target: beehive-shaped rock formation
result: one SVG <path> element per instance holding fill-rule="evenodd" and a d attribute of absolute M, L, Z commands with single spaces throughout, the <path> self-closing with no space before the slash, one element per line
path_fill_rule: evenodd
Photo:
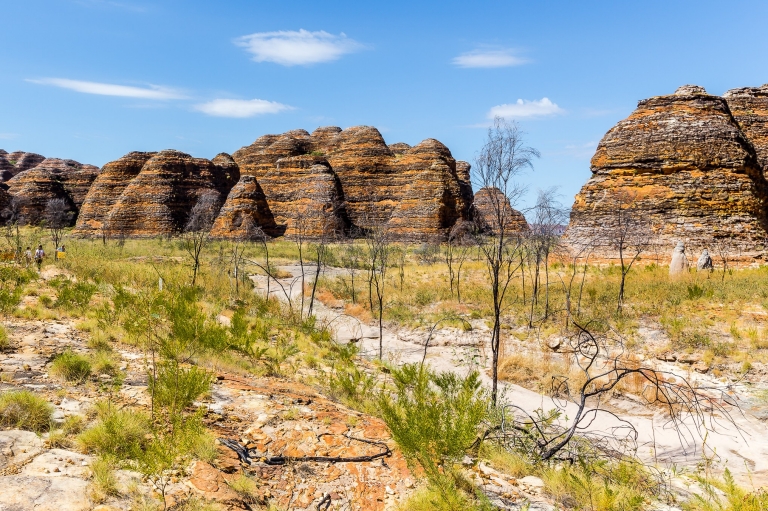
<path fill-rule="evenodd" d="M 91 165 L 84 165 L 72 160 L 64 160 L 53 158 L 47 158 L 37 165 L 14 176 L 7 182 L 9 194 L 18 199 L 22 219 L 25 223 L 36 224 L 43 220 L 43 214 L 49 201 L 56 199 L 62 199 L 66 201 L 71 212 L 73 222 L 79 210 L 91 185 L 99 173 L 99 169 Z"/>
<path fill-rule="evenodd" d="M 82 235 L 108 235 L 109 226 L 107 220 L 110 213 L 125 189 L 140 172 L 146 162 L 157 153 L 145 152 L 132 152 L 117 160 L 107 163 L 102 169 L 98 177 L 92 185 L 89 193 L 81 208 L 76 228 L 76 232 Z"/>
<path fill-rule="evenodd" d="M 499 232 L 500 225 L 504 225 L 504 232 L 508 235 L 512 235 L 524 233 L 529 230 L 529 226 L 523 214 L 511 206 L 509 199 L 502 191 L 495 187 L 491 188 L 486 187 L 479 190 L 474 195 L 474 216 L 476 224 L 482 229 L 486 229 L 492 233 Z"/>
<path fill-rule="evenodd" d="M 155 153 L 130 153 L 119 160 L 107 164 L 85 200 L 75 232 L 81 235 L 91 235 L 104 232 L 109 235 L 144 237 L 175 234 L 182 230 L 188 219 L 189 214 L 201 195 L 210 190 L 217 192 L 223 201 L 239 177 L 237 167 L 229 155 L 220 154 L 212 161 L 194 157 L 178 151 L 168 150 Z"/>
<path fill-rule="evenodd" d="M 638 214 L 649 223 L 656 242 L 672 246 L 680 240 L 693 245 L 706 245 L 718 238 L 727 238 L 745 250 L 754 250 L 765 239 L 767 186 L 753 145 L 732 114 L 728 103 L 742 101 L 741 96 L 726 99 L 710 95 L 701 87 L 684 86 L 671 95 L 655 97 L 640 101 L 636 110 L 610 130 L 600 142 L 591 163 L 592 176 L 576 197 L 566 237 L 572 242 L 604 239 L 616 217 L 615 212 L 629 197 Z M 764 128 L 745 114 L 741 116 L 743 125 L 751 124 L 753 131 L 758 132 Z"/>
<path fill-rule="evenodd" d="M 214 230 L 215 236 L 242 235 L 235 229 L 228 235 L 227 228 L 238 222 L 234 219 L 248 210 L 247 203 L 260 204 L 262 191 L 269 211 L 262 214 L 262 206 L 250 208 L 260 212 L 254 216 L 267 234 L 296 236 L 299 223 L 305 236 L 316 237 L 329 232 L 358 234 L 375 225 L 386 225 L 393 237 L 404 240 L 424 240 L 444 237 L 457 220 L 468 218 L 471 201 L 471 187 L 468 181 L 469 166 L 464 164 L 461 178 L 457 173 L 457 163 L 444 145 L 434 139 L 428 139 L 414 147 L 401 143 L 387 145 L 378 130 L 364 125 L 343 130 L 337 127 L 321 127 L 310 134 L 303 130 L 295 130 L 279 135 L 266 135 L 234 153 L 233 157 L 239 166 L 243 182 L 233 189 Z"/>
<path fill-rule="evenodd" d="M 19 151 L 8 153 L 4 150 L 0 149 L 0 181 L 7 181 L 19 173 L 32 168 L 40 164 L 46 157 L 35 153 L 30 153 Z"/>

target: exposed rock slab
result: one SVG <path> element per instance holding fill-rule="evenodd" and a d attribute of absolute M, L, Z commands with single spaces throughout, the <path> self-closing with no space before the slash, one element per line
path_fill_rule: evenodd
<path fill-rule="evenodd" d="M 573 243 L 588 239 L 599 239 L 616 220 L 613 212 L 629 197 L 638 212 L 649 224 L 657 243 L 672 246 L 681 239 L 690 245 L 707 246 L 717 239 L 726 239 L 745 252 L 761 250 L 765 235 L 768 188 L 753 145 L 732 116 L 726 99 L 708 94 L 701 87 L 683 86 L 674 94 L 640 101 L 636 110 L 610 130 L 600 142 L 591 163 L 592 176 L 576 197 L 566 238 Z"/>

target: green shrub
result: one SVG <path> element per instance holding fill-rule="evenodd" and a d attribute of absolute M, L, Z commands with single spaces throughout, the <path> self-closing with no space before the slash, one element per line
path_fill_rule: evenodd
<path fill-rule="evenodd" d="M 59 289 L 58 296 L 54 306 L 66 310 L 73 309 L 82 310 L 88 305 L 97 288 L 96 285 L 85 282 L 81 282 L 73 283 L 69 281 L 64 281 Z"/>
<path fill-rule="evenodd" d="M 575 464 L 556 467 L 547 467 L 542 474 L 545 485 L 545 492 L 564 507 L 575 509 L 588 509 L 606 511 L 640 511 L 648 508 L 648 500 L 657 495 L 661 484 L 640 463 L 632 461 L 613 462 L 605 460 L 579 461 Z"/>
<path fill-rule="evenodd" d="M 91 364 L 87 357 L 83 356 L 68 349 L 55 358 L 51 366 L 50 373 L 61 378 L 68 382 L 80 383 L 87 379 L 91 373 Z"/>
<path fill-rule="evenodd" d="M 4 326 L 0 325 L 0 352 L 10 351 L 13 349 L 13 345 L 11 341 L 8 336 L 7 332 Z"/>
<path fill-rule="evenodd" d="M 730 471 L 726 468 L 721 481 L 704 478 L 699 480 L 704 490 L 701 494 L 694 494 L 691 500 L 685 503 L 682 507 L 687 511 L 763 511 L 768 508 L 768 493 L 763 488 L 749 493 L 737 485 Z"/>
<path fill-rule="evenodd" d="M 99 502 L 104 500 L 109 496 L 119 496 L 117 479 L 113 470 L 117 461 L 107 456 L 99 456 L 92 462 L 90 467 L 92 475 L 92 496 L 95 502 Z"/>
<path fill-rule="evenodd" d="M 52 405 L 39 396 L 27 390 L 7 391 L 0 395 L 0 426 L 15 428 L 39 432 L 49 428 L 54 410 Z"/>
<path fill-rule="evenodd" d="M 356 408 L 371 411 L 375 404 L 371 398 L 376 382 L 374 377 L 361 370 L 354 364 L 342 364 L 341 367 L 334 368 L 329 379 L 329 385 L 331 393 L 334 397 L 338 398 L 347 404 L 352 405 Z"/>
<path fill-rule="evenodd" d="M 407 364 L 391 372 L 395 388 L 393 393 L 382 391 L 379 395 L 379 405 L 380 413 L 409 462 L 417 462 L 424 470 L 430 486 L 441 497 L 443 509 L 462 509 L 467 500 L 455 490 L 460 476 L 450 468 L 474 445 L 482 421 L 489 416 L 490 402 L 486 393 L 482 388 L 479 373 L 475 371 L 463 378 L 451 372 L 436 373 L 417 364 Z"/>
<path fill-rule="evenodd" d="M 119 371 L 118 364 L 118 360 L 112 352 L 100 350 L 95 353 L 91 356 L 91 360 L 93 372 L 100 375 L 103 374 L 114 376 L 118 375 Z"/>
<path fill-rule="evenodd" d="M 78 440 L 83 449 L 87 452 L 111 456 L 118 459 L 136 458 L 146 443 L 146 437 L 151 431 L 149 418 L 143 412 L 127 409 L 119 410 L 109 403 L 97 403 L 98 422 L 78 436 Z"/>
<path fill-rule="evenodd" d="M 240 474 L 240 475 L 228 481 L 228 485 L 239 495 L 242 500 L 249 504 L 255 503 L 257 499 L 257 494 L 258 486 L 255 481 L 244 474 Z"/>
<path fill-rule="evenodd" d="M 20 304 L 22 296 L 22 287 L 16 287 L 12 289 L 0 288 L 0 313 L 7 316 L 9 314 Z"/>
<path fill-rule="evenodd" d="M 436 299 L 436 294 L 432 291 L 428 289 L 420 289 L 415 292 L 414 298 L 414 303 L 418 306 L 424 307 L 432 303 Z"/>
<path fill-rule="evenodd" d="M 198 398 L 209 390 L 211 382 L 211 375 L 204 370 L 194 366 L 185 368 L 173 363 L 167 363 L 159 366 L 156 376 L 150 374 L 148 383 L 150 393 L 153 397 L 155 406 L 167 407 L 171 413 L 177 413 L 191 406 Z"/>

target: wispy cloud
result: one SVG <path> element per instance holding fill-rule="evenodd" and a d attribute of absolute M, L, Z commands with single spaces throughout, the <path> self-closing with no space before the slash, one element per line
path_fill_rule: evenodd
<path fill-rule="evenodd" d="M 487 116 L 489 118 L 493 118 L 497 116 L 511 119 L 550 116 L 564 113 L 565 111 L 546 97 L 539 100 L 529 100 L 518 99 L 516 103 L 498 105 L 491 108 Z"/>
<path fill-rule="evenodd" d="M 238 118 L 245 118 L 268 114 L 274 114 L 293 109 L 293 107 L 281 103 L 258 99 L 247 100 L 231 99 L 215 99 L 208 102 L 195 105 L 195 109 L 211 116 Z"/>
<path fill-rule="evenodd" d="M 0 133 L 0 139 L 8 140 L 16 138 L 19 135 L 15 133 Z"/>
<path fill-rule="evenodd" d="M 453 64 L 459 67 L 466 68 L 493 68 L 517 66 L 530 62 L 519 56 L 515 50 L 511 49 L 478 49 L 473 51 L 463 53 L 456 57 L 452 60 Z"/>
<path fill-rule="evenodd" d="M 152 85 L 145 87 L 140 87 L 85 81 L 57 78 L 45 78 L 41 79 L 27 79 L 28 82 L 45 85 L 49 85 L 67 89 L 82 93 L 99 95 L 125 97 L 158 100 L 164 100 L 185 99 L 188 97 L 176 89 L 162 86 Z"/>
<path fill-rule="evenodd" d="M 312 32 L 302 29 L 298 31 L 281 31 L 256 33 L 240 37 L 235 40 L 235 44 L 244 48 L 253 55 L 252 60 L 259 62 L 273 62 L 284 66 L 307 65 L 333 61 L 346 54 L 362 50 L 366 47 L 342 33 L 337 36 L 320 30 Z"/>

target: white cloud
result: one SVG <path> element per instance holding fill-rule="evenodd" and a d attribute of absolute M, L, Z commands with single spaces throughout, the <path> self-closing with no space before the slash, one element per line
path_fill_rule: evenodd
<path fill-rule="evenodd" d="M 240 118 L 244 118 L 267 114 L 274 114 L 293 109 L 293 107 L 276 102 L 259 99 L 246 100 L 230 99 L 215 99 L 205 103 L 195 105 L 195 109 L 212 116 Z"/>
<path fill-rule="evenodd" d="M 529 100 L 518 99 L 516 103 L 498 105 L 491 108 L 488 114 L 488 118 L 493 118 L 497 116 L 505 118 L 512 118 L 535 117 L 555 115 L 564 113 L 565 111 L 546 97 L 539 100 Z"/>
<path fill-rule="evenodd" d="M 6 139 L 8 140 L 16 138 L 18 135 L 15 133 L 0 133 L 0 139 Z"/>
<path fill-rule="evenodd" d="M 187 97 L 178 90 L 162 86 L 150 85 L 147 87 L 138 87 L 95 82 L 65 79 L 61 78 L 46 78 L 42 79 L 29 79 L 28 82 L 46 85 L 50 85 L 75 91 L 88 94 L 159 100 L 184 99 Z"/>
<path fill-rule="evenodd" d="M 518 66 L 526 63 L 529 61 L 516 55 L 514 50 L 508 49 L 503 49 L 499 50 L 477 50 L 463 53 L 452 60 L 453 64 L 459 67 L 468 68 L 492 68 Z"/>
<path fill-rule="evenodd" d="M 305 65 L 333 61 L 345 54 L 351 53 L 364 49 L 363 45 L 349 38 L 343 33 L 335 35 L 322 31 L 312 32 L 302 29 L 298 31 L 281 31 L 256 33 L 240 37 L 235 40 L 235 44 L 244 48 L 253 55 L 252 59 L 257 62 L 273 62 L 284 66 Z"/>

